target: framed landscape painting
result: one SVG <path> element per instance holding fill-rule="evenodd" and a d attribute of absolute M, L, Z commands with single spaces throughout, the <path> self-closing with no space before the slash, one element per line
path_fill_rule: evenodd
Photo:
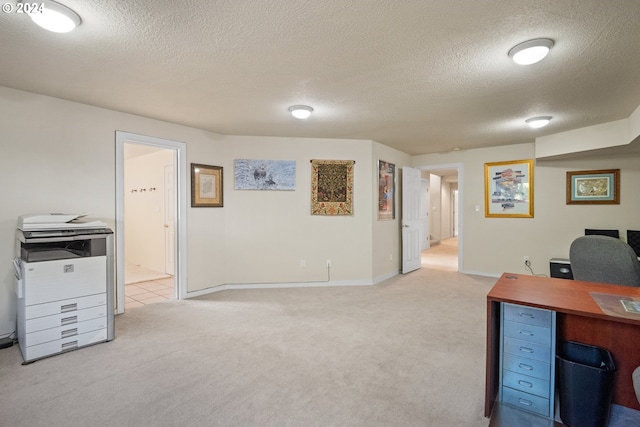
<path fill-rule="evenodd" d="M 610 170 L 573 171 L 567 172 L 566 189 L 566 204 L 620 204 L 620 169 L 612 169 Z"/>

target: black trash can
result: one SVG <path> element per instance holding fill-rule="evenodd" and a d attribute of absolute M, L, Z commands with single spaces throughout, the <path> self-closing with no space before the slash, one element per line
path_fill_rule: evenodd
<path fill-rule="evenodd" d="M 562 342 L 556 358 L 557 362 L 557 376 L 560 410 L 560 417 L 563 423 L 571 427 L 606 427 L 608 423 L 613 387 L 614 374 L 616 369 L 610 352 L 603 348 L 571 341 Z"/>

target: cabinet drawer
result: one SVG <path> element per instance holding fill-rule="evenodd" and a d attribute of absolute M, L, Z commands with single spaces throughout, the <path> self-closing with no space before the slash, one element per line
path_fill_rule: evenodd
<path fill-rule="evenodd" d="M 51 261 L 24 263 L 24 285 L 25 305 L 30 305 L 44 303 L 51 301 L 69 299 L 99 293 L 106 292 L 107 265 L 105 256 L 67 259 Z"/>
<path fill-rule="evenodd" d="M 55 328 L 40 330 L 36 332 L 26 334 L 27 347 L 40 344 L 51 341 L 63 339 L 106 328 L 107 326 L 106 316 L 102 316 L 102 317 L 66 325 Z"/>
<path fill-rule="evenodd" d="M 96 307 L 92 307 L 87 309 L 81 310 L 49 316 L 26 320 L 25 325 L 25 333 L 30 334 L 38 331 L 55 328 L 67 326 L 94 319 L 100 318 L 104 318 L 106 322 L 107 309 L 106 305 Z"/>
<path fill-rule="evenodd" d="M 526 358 L 549 363 L 551 359 L 551 347 L 535 343 L 520 340 L 508 337 L 504 337 L 504 352 Z"/>
<path fill-rule="evenodd" d="M 107 337 L 107 328 L 90 332 L 76 336 L 66 338 L 58 340 L 22 348 L 26 354 L 23 354 L 25 361 L 29 361 L 63 352 L 72 350 L 91 344 L 106 341 Z"/>
<path fill-rule="evenodd" d="M 504 321 L 504 336 L 510 337 L 530 342 L 533 342 L 546 345 L 550 345 L 551 339 L 551 330 L 549 327 L 545 327 L 509 321 Z"/>
<path fill-rule="evenodd" d="M 519 305 L 503 303 L 504 319 L 507 321 L 514 321 L 516 322 L 545 327 L 550 327 L 552 323 L 552 312 L 548 310 L 540 309 Z"/>
<path fill-rule="evenodd" d="M 98 306 L 106 305 L 107 293 L 102 293 L 83 297 L 40 304 L 25 307 L 25 319 L 31 319 L 58 314 L 69 313 L 75 311 Z"/>
<path fill-rule="evenodd" d="M 550 363 L 535 360 L 509 354 L 504 354 L 503 359 L 503 367 L 504 369 L 525 375 L 546 380 L 550 380 L 551 367 Z"/>
<path fill-rule="evenodd" d="M 550 395 L 549 381 L 520 374 L 505 370 L 503 373 L 503 386 L 522 391 L 527 393 L 546 398 L 548 399 Z"/>
<path fill-rule="evenodd" d="M 503 387 L 503 403 L 507 404 L 516 408 L 535 413 L 548 417 L 550 416 L 551 412 L 550 403 L 550 399 L 547 399 L 505 387 Z"/>

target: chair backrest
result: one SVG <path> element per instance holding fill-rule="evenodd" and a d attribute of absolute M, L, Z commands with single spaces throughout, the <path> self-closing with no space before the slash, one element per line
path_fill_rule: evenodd
<path fill-rule="evenodd" d="M 638 257 L 640 257 L 640 231 L 636 230 L 627 230 L 627 242 L 632 248 L 635 252 Z"/>
<path fill-rule="evenodd" d="M 619 230 L 611 229 L 585 229 L 585 235 L 603 235 L 612 237 L 617 238 L 619 238 Z"/>
<path fill-rule="evenodd" d="M 576 238 L 570 246 L 570 262 L 573 275 L 576 280 L 631 286 L 640 286 L 640 264 L 632 248 L 621 240 L 612 237 L 599 235 L 589 235 Z"/>

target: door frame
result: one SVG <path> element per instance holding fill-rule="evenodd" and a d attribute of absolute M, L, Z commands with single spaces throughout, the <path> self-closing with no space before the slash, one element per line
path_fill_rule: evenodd
<path fill-rule="evenodd" d="M 414 168 L 424 171 L 443 169 L 456 169 L 458 174 L 458 207 L 464 200 L 464 163 L 450 163 L 448 164 L 434 164 L 414 166 Z M 458 208 L 458 272 L 464 272 L 463 254 L 464 244 L 464 209 Z"/>
<path fill-rule="evenodd" d="M 174 242 L 174 282 L 177 300 L 186 298 L 187 225 L 186 215 L 187 203 L 187 181 L 186 143 L 143 135 L 120 131 L 116 131 L 116 250 L 115 254 L 116 262 L 116 314 L 124 314 L 125 306 L 125 285 L 124 270 L 125 266 L 124 233 L 124 162 L 124 144 L 129 143 L 147 145 L 165 149 L 171 149 L 174 153 L 175 174 L 174 209 L 174 227 L 176 235 Z"/>

